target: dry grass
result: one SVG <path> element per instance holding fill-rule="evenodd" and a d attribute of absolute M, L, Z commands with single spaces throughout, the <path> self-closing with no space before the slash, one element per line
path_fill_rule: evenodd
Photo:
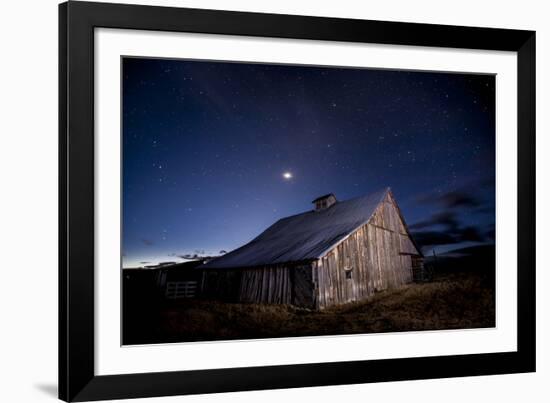
<path fill-rule="evenodd" d="M 407 285 L 399 289 L 378 293 L 367 300 L 324 310 L 319 312 L 285 305 L 240 304 L 195 300 L 185 300 L 161 307 L 154 314 L 155 322 L 141 321 L 143 328 L 135 329 L 141 340 L 127 339 L 128 343 L 165 342 L 284 337 L 426 330 L 493 327 L 495 323 L 494 286 L 485 277 L 471 273 L 439 275 L 433 282 Z"/>

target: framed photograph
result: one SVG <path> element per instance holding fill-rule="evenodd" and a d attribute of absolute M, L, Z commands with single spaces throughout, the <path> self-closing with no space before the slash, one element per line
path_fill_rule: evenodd
<path fill-rule="evenodd" d="M 60 41 L 59 86 L 60 91 L 59 396 L 64 401 L 80 401 L 527 372 L 535 371 L 535 32 L 528 31 L 68 1 L 59 6 Z"/>

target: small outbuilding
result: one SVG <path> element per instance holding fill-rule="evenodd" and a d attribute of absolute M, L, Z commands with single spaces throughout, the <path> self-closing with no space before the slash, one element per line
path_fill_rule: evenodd
<path fill-rule="evenodd" d="M 209 260 L 206 258 L 197 258 L 197 259 L 189 261 L 167 265 L 156 268 L 156 273 L 155 277 L 157 286 L 162 292 L 165 298 L 170 299 L 193 298 L 197 297 L 200 291 L 201 277 L 201 272 L 194 269 Z"/>
<path fill-rule="evenodd" d="M 281 219 L 247 244 L 237 249 L 197 267 L 203 272 L 201 288 L 203 297 L 239 302 L 289 304 L 316 309 L 362 300 L 379 291 L 398 287 L 413 280 L 413 270 L 422 267 L 423 261 L 422 253 L 413 240 L 391 190 L 387 189 L 372 194 L 344 201 L 338 201 L 333 193 L 316 198 L 313 202 L 315 208 L 310 211 Z"/>

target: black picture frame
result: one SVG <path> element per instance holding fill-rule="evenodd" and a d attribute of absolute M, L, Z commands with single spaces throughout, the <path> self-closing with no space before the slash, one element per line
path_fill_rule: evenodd
<path fill-rule="evenodd" d="M 517 30 L 281 15 L 118 4 L 77 2 L 59 4 L 59 398 L 66 401 L 81 401 L 330 385 L 527 372 L 535 371 L 535 32 Z M 301 39 L 509 51 L 517 52 L 518 158 L 518 248 L 517 277 L 518 315 L 517 352 L 494 353 L 291 365 L 96 376 L 94 370 L 94 29 L 98 27 Z"/>

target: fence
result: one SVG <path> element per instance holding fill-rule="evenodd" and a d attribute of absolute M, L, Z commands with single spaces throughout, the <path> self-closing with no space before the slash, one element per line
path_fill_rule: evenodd
<path fill-rule="evenodd" d="M 412 257 L 412 267 L 413 281 L 418 282 L 427 282 L 432 281 L 433 277 L 433 266 L 430 264 L 425 264 L 422 258 L 418 257 Z"/>
<path fill-rule="evenodd" d="M 169 281 L 166 285 L 166 290 L 165 294 L 166 298 L 170 299 L 187 298 L 195 298 L 197 291 L 197 281 Z"/>

